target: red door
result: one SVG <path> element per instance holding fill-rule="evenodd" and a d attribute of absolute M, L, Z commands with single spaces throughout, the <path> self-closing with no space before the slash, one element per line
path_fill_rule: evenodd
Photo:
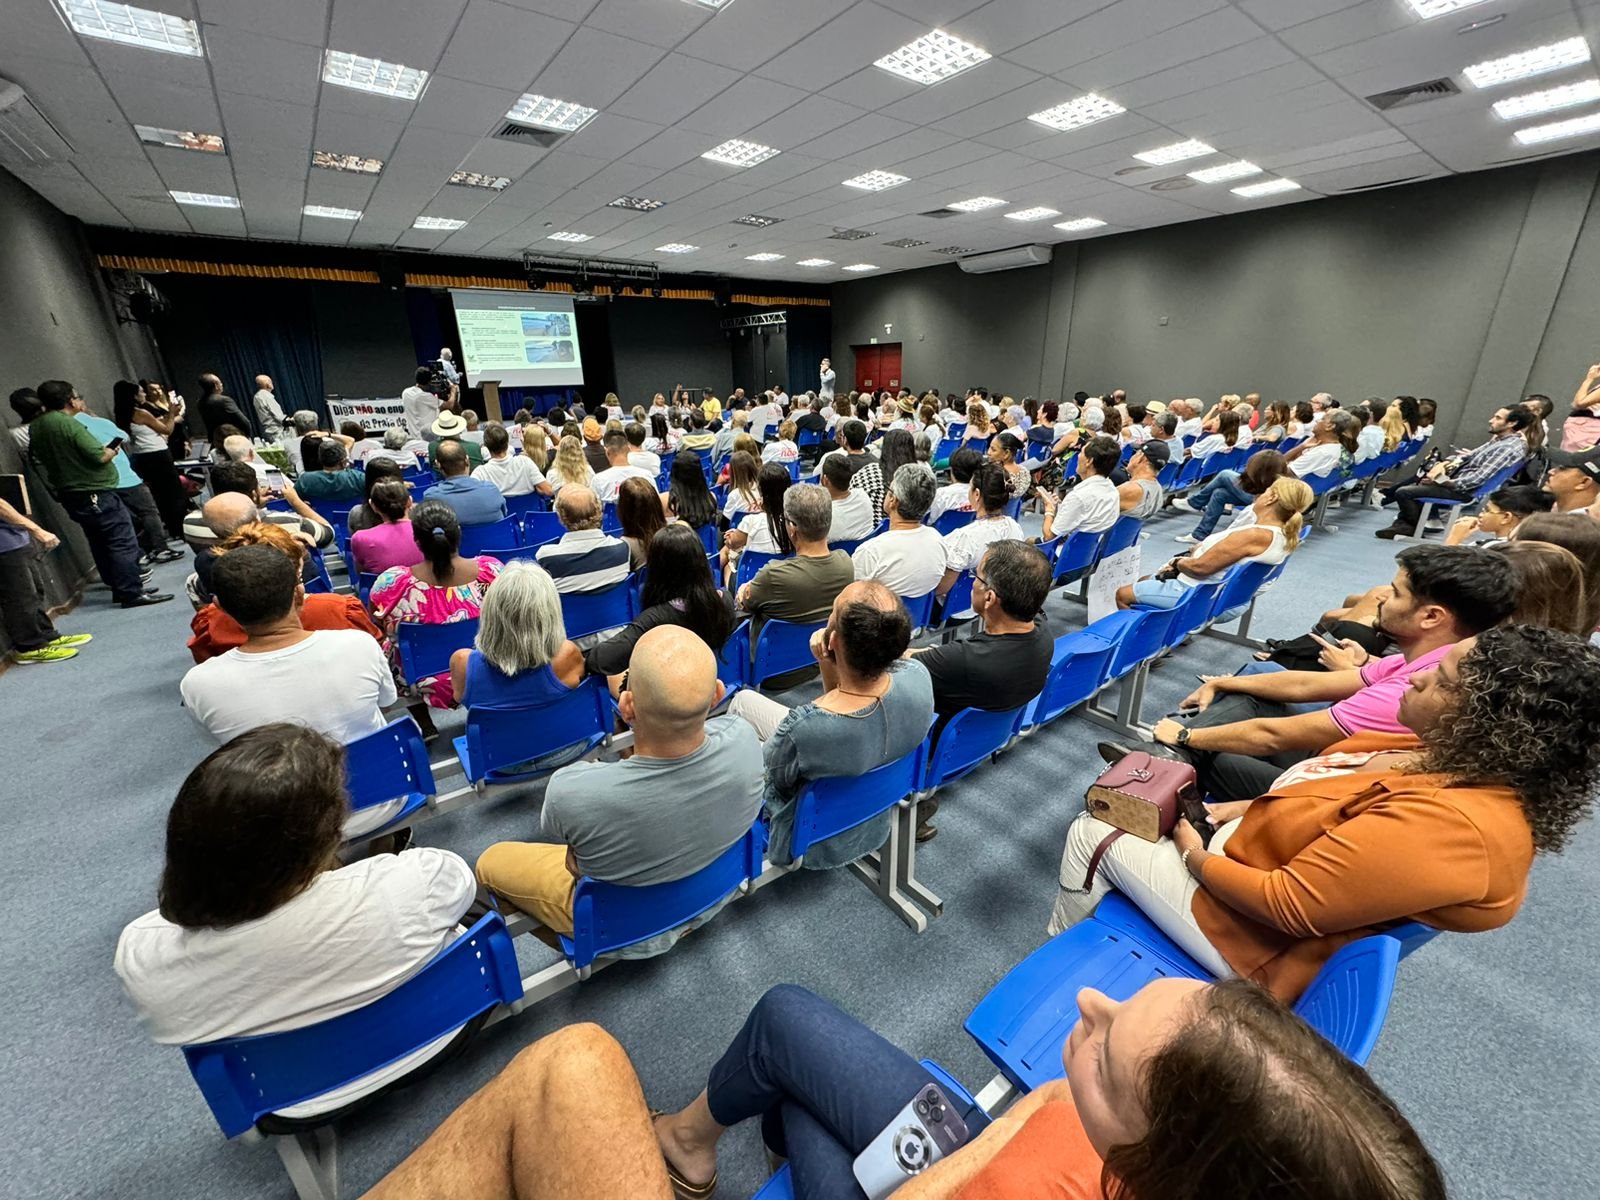
<path fill-rule="evenodd" d="M 900 343 L 852 346 L 855 364 L 855 390 L 860 391 L 875 390 L 884 388 L 897 389 L 901 386 L 902 347 Z"/>

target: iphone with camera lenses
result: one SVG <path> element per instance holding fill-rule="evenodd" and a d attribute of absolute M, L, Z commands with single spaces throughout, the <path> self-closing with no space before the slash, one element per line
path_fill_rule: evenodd
<path fill-rule="evenodd" d="M 853 1166 L 854 1175 L 869 1200 L 883 1200 L 909 1179 L 921 1173 L 962 1146 L 968 1138 L 968 1129 L 962 1118 L 937 1084 L 930 1082 L 922 1087 L 911 1100 L 855 1159 Z"/>

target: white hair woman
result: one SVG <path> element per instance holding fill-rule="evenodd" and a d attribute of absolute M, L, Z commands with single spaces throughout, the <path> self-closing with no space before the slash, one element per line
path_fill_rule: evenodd
<path fill-rule="evenodd" d="M 515 560 L 506 564 L 484 596 L 474 648 L 457 650 L 451 658 L 451 676 L 455 694 L 469 709 L 475 705 L 499 708 L 535 707 L 549 700 L 557 686 L 570 689 L 581 682 L 586 672 L 581 651 L 566 636 L 559 596 L 551 575 L 530 561 Z"/>

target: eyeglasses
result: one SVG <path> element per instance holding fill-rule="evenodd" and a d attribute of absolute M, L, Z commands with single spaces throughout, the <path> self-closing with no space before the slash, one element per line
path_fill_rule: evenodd
<path fill-rule="evenodd" d="M 982 575 L 975 572 L 974 575 L 974 587 L 981 585 L 984 589 L 989 590 L 989 585 Z"/>

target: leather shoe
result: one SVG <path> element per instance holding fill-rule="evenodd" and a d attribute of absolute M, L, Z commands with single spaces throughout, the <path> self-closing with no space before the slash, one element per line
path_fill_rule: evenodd
<path fill-rule="evenodd" d="M 1391 540 L 1408 531 L 1391 527 L 1387 527 L 1375 531 L 1374 536 L 1382 539 Z"/>
<path fill-rule="evenodd" d="M 173 594 L 167 593 L 142 593 L 139 597 L 121 601 L 120 606 L 125 609 L 147 606 L 166 602 L 174 599 Z"/>
<path fill-rule="evenodd" d="M 1096 743 L 1096 748 L 1103 761 L 1109 765 L 1113 765 L 1129 754 L 1139 751 L 1146 752 L 1153 756 L 1187 763 L 1191 761 L 1181 749 L 1158 742 L 1141 742 L 1136 748 L 1110 741 L 1102 741 Z"/>
<path fill-rule="evenodd" d="M 1135 752 L 1135 748 L 1120 743 L 1109 741 L 1100 741 L 1096 743 L 1097 751 L 1104 762 L 1109 765 L 1115 764 L 1128 755 Z"/>

